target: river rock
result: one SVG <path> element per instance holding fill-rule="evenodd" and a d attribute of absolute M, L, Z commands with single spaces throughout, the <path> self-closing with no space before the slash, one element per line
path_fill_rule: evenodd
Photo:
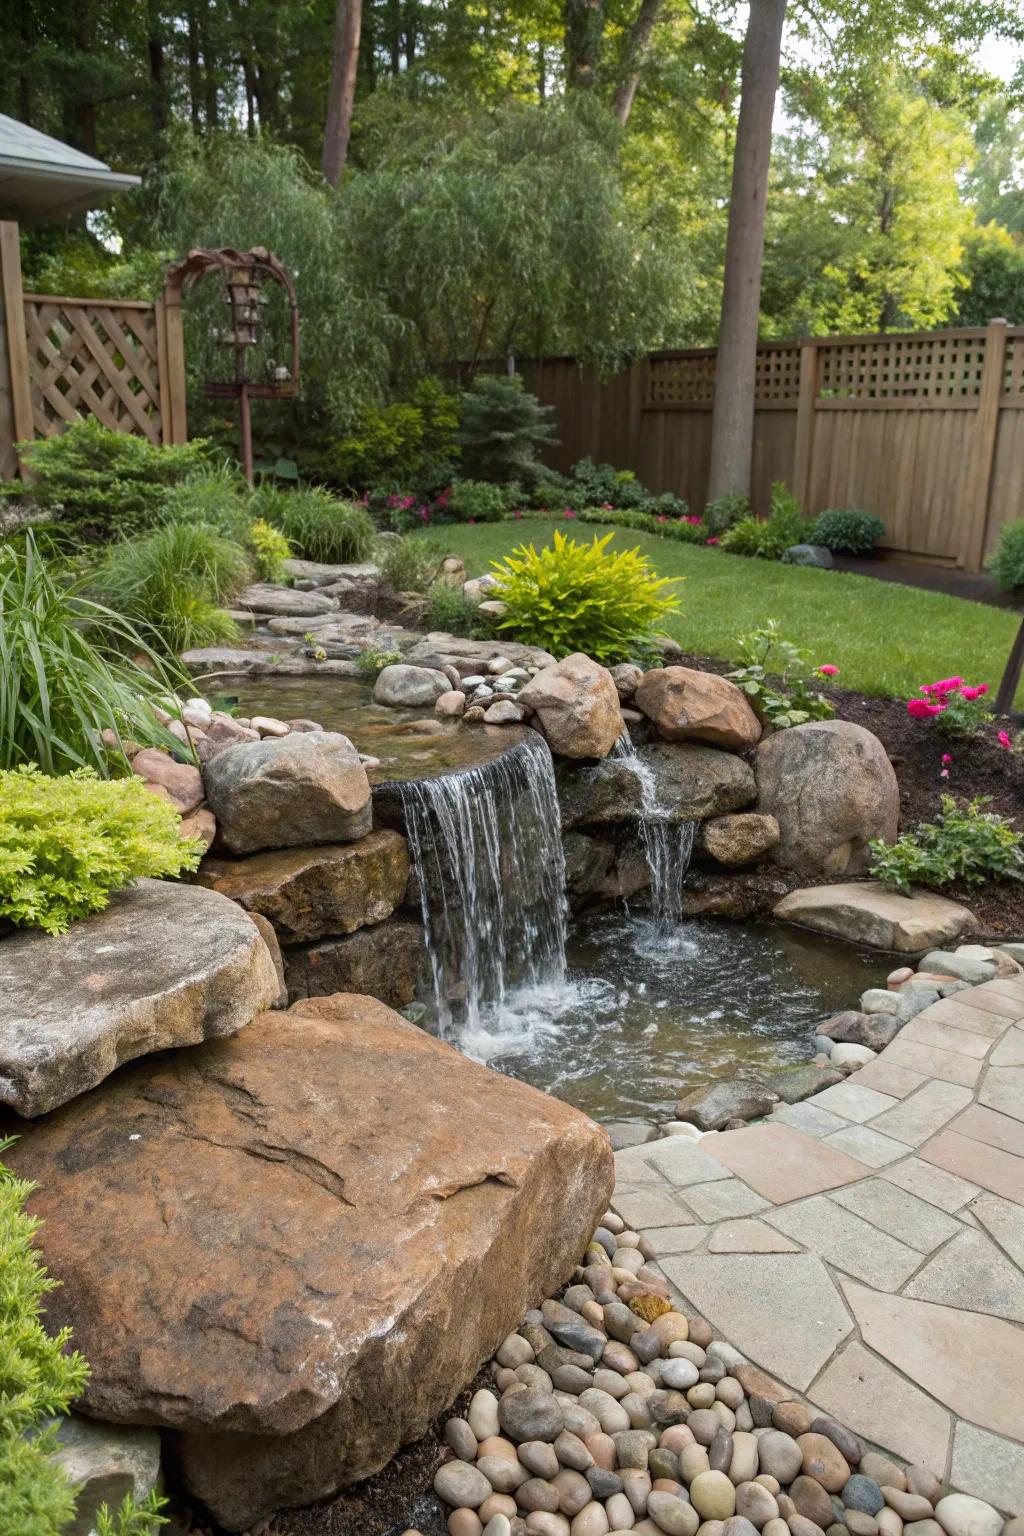
<path fill-rule="evenodd" d="M 37 931 L 12 934 L 0 943 L 0 1100 L 24 1116 L 40 1116 L 95 1086 L 124 1063 L 142 1055 L 237 1032 L 278 999 L 279 984 L 272 957 L 256 927 L 238 906 L 215 892 L 174 882 L 145 879 L 114 896 L 105 910 L 74 923 L 65 934 L 53 936 Z"/>
<path fill-rule="evenodd" d="M 388 918 L 404 898 L 409 874 L 409 855 L 405 839 L 394 830 L 378 829 L 357 841 L 335 847 L 321 846 L 278 849 L 236 860 L 206 859 L 197 877 L 205 885 L 271 920 L 284 945 L 344 934 Z"/>
<path fill-rule="evenodd" d="M 920 967 L 922 971 L 951 976 L 973 985 L 995 979 L 998 970 L 994 961 L 968 952 L 981 946 L 963 946 L 963 951 L 952 952 L 934 948 L 921 960 Z"/>
<path fill-rule="evenodd" d="M 772 816 L 754 813 L 721 816 L 705 822 L 701 829 L 699 846 L 718 863 L 730 868 L 754 863 L 766 857 L 778 844 L 780 835 L 778 821 Z"/>
<path fill-rule="evenodd" d="M 788 1485 L 799 1473 L 802 1465 L 803 1453 L 797 1442 L 791 1435 L 776 1429 L 770 1429 L 758 1438 L 759 1460 L 759 1470 L 776 1478 L 780 1484 Z"/>
<path fill-rule="evenodd" d="M 456 1459 L 443 1464 L 435 1475 L 433 1485 L 435 1491 L 444 1502 L 455 1507 L 465 1506 L 475 1508 L 494 1491 L 486 1476 L 475 1466 Z"/>
<path fill-rule="evenodd" d="M 372 824 L 370 788 L 363 762 L 347 737 L 334 732 L 292 733 L 287 737 L 237 745 L 219 753 L 205 765 L 204 774 L 207 796 L 227 849 L 236 854 L 325 843 L 350 842 L 368 833 Z"/>
<path fill-rule="evenodd" d="M 621 735 L 623 726 L 615 684 L 608 670 L 581 653 L 575 653 L 539 672 L 518 694 L 519 703 L 534 714 L 545 735 L 554 754 L 571 758 L 605 758 Z"/>
<path fill-rule="evenodd" d="M 899 791 L 895 773 L 879 739 L 863 727 L 848 721 L 827 720 L 807 723 L 772 734 L 758 745 L 753 763 L 758 787 L 758 810 L 776 816 L 780 829 L 780 841 L 772 856 L 776 862 L 805 876 L 857 874 L 870 864 L 869 840 L 894 841 L 898 831 Z"/>
<path fill-rule="evenodd" d="M 644 676 L 643 669 L 633 663 L 620 663 L 609 669 L 621 703 L 628 704 L 633 700 L 637 689 Z"/>
<path fill-rule="evenodd" d="M 645 673 L 636 690 L 634 706 L 652 720 L 661 737 L 671 741 L 693 740 L 733 750 L 744 750 L 755 745 L 761 737 L 762 727 L 746 697 L 734 683 L 716 674 L 681 666 L 668 666 Z"/>
<path fill-rule="evenodd" d="M 978 1498 L 958 1493 L 952 1493 L 941 1499 L 935 1507 L 935 1517 L 947 1536 L 1000 1536 L 1003 1526 L 1002 1517 L 996 1509 Z"/>
<path fill-rule="evenodd" d="M 426 954 L 423 929 L 418 921 L 393 917 L 342 937 L 335 937 L 305 946 L 289 946 L 285 952 L 285 977 L 290 1001 L 342 992 L 358 993 L 374 997 L 394 1008 L 405 1008 L 416 999 L 419 978 L 425 966 Z"/>
<path fill-rule="evenodd" d="M 693 1091 L 677 1102 L 676 1113 L 678 1119 L 694 1124 L 703 1131 L 719 1130 L 733 1119 L 749 1120 L 768 1114 L 779 1099 L 779 1095 L 764 1082 L 752 1079 L 732 1079 Z"/>
<path fill-rule="evenodd" d="M 968 909 L 944 897 L 920 891 L 909 897 L 889 890 L 877 882 L 866 881 L 808 887 L 791 892 L 776 905 L 773 915 L 781 920 L 871 946 L 902 953 L 916 954 L 930 945 L 952 941 L 978 927 L 976 919 Z"/>
<path fill-rule="evenodd" d="M 168 799 L 183 816 L 195 811 L 204 798 L 203 778 L 198 768 L 190 764 L 177 762 L 168 753 L 156 748 L 145 748 L 135 754 L 132 760 L 132 773 L 142 778 L 148 786 L 158 785 L 165 792 Z"/>
<path fill-rule="evenodd" d="M 373 699 L 376 704 L 399 708 L 415 708 L 434 707 L 439 699 L 452 691 L 450 680 L 443 671 L 428 667 L 399 663 L 384 667 L 378 675 L 373 690 Z"/>
<path fill-rule="evenodd" d="M 228 1530 L 240 1530 L 284 1507 L 309 1503 L 381 1468 L 401 1444 L 415 1439 L 521 1319 L 526 1307 L 567 1280 L 611 1195 L 614 1167 L 606 1136 L 586 1117 L 549 1096 L 478 1065 L 368 998 L 341 995 L 261 1016 L 237 1036 L 140 1063 L 50 1117 L 6 1155 L 19 1175 L 39 1181 L 28 1207 L 40 1219 L 40 1257 L 60 1285 L 47 1300 L 48 1327 L 70 1325 L 91 1369 L 82 1404 L 90 1415 L 174 1430 L 185 1485 Z"/>
<path fill-rule="evenodd" d="M 851 1467 L 832 1439 L 821 1433 L 810 1432 L 798 1438 L 803 1458 L 803 1471 L 806 1476 L 813 1478 L 828 1492 L 837 1494 L 851 1477 Z"/>
<path fill-rule="evenodd" d="M 877 1053 L 884 1049 L 896 1036 L 902 1026 L 902 1021 L 894 1015 L 870 1014 L 849 1010 L 834 1016 L 823 1023 L 815 1026 L 814 1033 L 837 1043 L 845 1043 L 863 1046 Z"/>
<path fill-rule="evenodd" d="M 99 1507 L 105 1503 L 113 1511 L 129 1493 L 140 1503 L 156 1488 L 159 1480 L 161 1448 L 159 1434 L 153 1429 L 102 1424 L 71 1414 L 57 1421 L 57 1448 L 49 1459 L 62 1471 L 75 1492 L 75 1512 L 70 1523 L 62 1528 L 62 1536 L 92 1536 Z"/>
<path fill-rule="evenodd" d="M 844 1074 L 835 1068 L 818 1066 L 812 1062 L 798 1064 L 770 1076 L 767 1084 L 785 1104 L 795 1104 L 841 1081 Z"/>
<path fill-rule="evenodd" d="M 268 583 L 256 583 L 244 589 L 233 599 L 235 608 L 271 615 L 304 618 L 337 611 L 339 605 L 337 599 L 318 592 L 305 592 Z"/>
<path fill-rule="evenodd" d="M 434 704 L 435 714 L 442 719 L 458 719 L 464 714 L 467 702 L 465 693 L 459 689 L 453 689 L 439 695 Z"/>

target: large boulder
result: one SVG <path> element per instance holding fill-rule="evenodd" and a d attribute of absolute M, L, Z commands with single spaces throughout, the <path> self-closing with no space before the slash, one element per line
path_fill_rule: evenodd
<path fill-rule="evenodd" d="M 388 918 L 403 899 L 409 875 L 409 858 L 406 840 L 394 830 L 380 829 L 351 844 L 273 850 L 238 860 L 206 859 L 200 869 L 199 880 L 251 911 L 269 919 L 284 945 L 348 933 Z"/>
<path fill-rule="evenodd" d="M 341 938 L 331 938 L 308 946 L 290 947 L 286 952 L 286 978 L 290 1001 L 342 992 L 354 992 L 374 997 L 392 1007 L 403 1008 L 414 1001 L 421 972 L 425 969 L 426 949 L 422 924 L 408 919 L 394 918 L 369 928 L 364 928 Z"/>
<path fill-rule="evenodd" d="M 919 891 L 906 897 L 876 882 L 864 881 L 802 888 L 788 893 L 774 908 L 775 918 L 880 949 L 913 954 L 961 938 L 976 929 L 977 921 L 970 911 L 956 902 L 929 892 Z"/>
<path fill-rule="evenodd" d="M 238 906 L 215 892 L 183 884 L 146 879 L 113 897 L 107 909 L 74 924 L 66 933 L 55 937 L 39 932 L 16 933 L 0 942 L 0 1101 L 24 1116 L 40 1116 L 95 1086 L 125 1062 L 142 1055 L 237 1032 L 277 1000 L 279 985 L 272 957 L 255 925 Z"/>
<path fill-rule="evenodd" d="M 898 831 L 899 791 L 895 772 L 879 739 L 863 727 L 848 721 L 826 720 L 804 724 L 774 733 L 758 745 L 754 761 L 759 811 L 775 816 L 780 828 L 780 841 L 772 857 L 781 865 L 805 876 L 843 876 L 866 872 L 870 862 L 870 840 L 894 841 Z"/>
<path fill-rule="evenodd" d="M 373 690 L 373 699 L 376 704 L 399 708 L 419 708 L 432 707 L 441 696 L 451 690 L 451 681 L 443 671 L 429 667 L 399 663 L 384 667 L 378 675 Z"/>
<path fill-rule="evenodd" d="M 368 998 L 343 995 L 299 1003 L 287 1013 L 264 1014 L 239 1036 L 141 1063 L 51 1117 L 6 1155 L 19 1175 L 38 1181 L 28 1207 L 40 1219 L 40 1255 L 60 1287 L 46 1300 L 49 1327 L 69 1326 L 91 1369 L 82 1404 L 91 1416 L 175 1430 L 183 1482 L 227 1530 L 239 1531 L 287 1506 L 309 1503 L 381 1468 L 402 1444 L 419 1437 L 523 1315 L 570 1276 L 612 1191 L 613 1161 L 606 1133 L 560 1101 L 475 1063 Z"/>
<path fill-rule="evenodd" d="M 371 788 L 360 757 L 347 736 L 332 732 L 299 733 L 236 745 L 219 753 L 203 767 L 207 798 L 215 814 L 224 844 L 235 853 L 353 841 L 369 833 L 372 823 Z"/>
<path fill-rule="evenodd" d="M 755 779 L 749 765 L 736 755 L 703 745 L 656 743 L 640 746 L 633 755 L 611 757 L 592 765 L 564 761 L 556 764 L 556 782 L 563 830 L 581 826 L 615 825 L 656 813 L 658 818 L 676 822 L 720 815 L 751 803 L 756 797 Z"/>
<path fill-rule="evenodd" d="M 744 750 L 756 744 L 762 733 L 761 724 L 745 696 L 735 684 L 716 674 L 681 666 L 668 666 L 646 672 L 636 689 L 633 705 L 653 722 L 661 736 L 670 741 L 702 741 L 712 745 L 735 750 Z"/>
<path fill-rule="evenodd" d="M 518 701 L 535 715 L 555 755 L 572 758 L 605 758 L 621 735 L 623 726 L 617 689 L 608 670 L 582 653 L 575 653 L 539 672 L 519 693 Z"/>

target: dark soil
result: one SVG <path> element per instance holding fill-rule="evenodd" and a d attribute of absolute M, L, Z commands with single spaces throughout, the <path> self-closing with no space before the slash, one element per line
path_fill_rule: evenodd
<path fill-rule="evenodd" d="M 836 686 L 821 689 L 836 707 L 837 717 L 865 726 L 881 740 L 898 776 L 901 804 L 901 831 L 940 814 L 942 793 L 952 794 L 961 802 L 980 796 L 991 797 L 990 809 L 1011 818 L 1024 832 L 1024 756 L 998 745 L 998 731 L 1003 725 L 1012 738 L 1022 728 L 1019 717 L 994 723 L 973 739 L 956 739 L 940 733 L 934 720 L 918 721 L 907 714 L 905 700 L 864 696 Z M 942 894 L 963 902 L 977 915 L 984 931 L 992 936 L 1019 937 L 1024 935 L 1024 882 L 992 881 L 980 886 L 945 888 Z M 724 674 L 732 665 L 715 659 L 685 655 L 681 663 Z M 940 778 L 944 753 L 952 755 L 948 779 Z"/>

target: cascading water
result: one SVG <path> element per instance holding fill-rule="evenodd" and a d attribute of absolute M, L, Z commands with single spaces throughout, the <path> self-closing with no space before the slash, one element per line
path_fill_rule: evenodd
<path fill-rule="evenodd" d="M 651 909 L 659 931 L 667 931 L 680 921 L 685 878 L 691 860 L 696 827 L 693 821 L 672 822 L 665 808 L 658 805 L 657 784 L 653 770 L 637 753 L 628 730 L 624 730 L 611 754 L 624 761 L 639 783 L 641 794 L 640 830 L 650 875 Z"/>
<path fill-rule="evenodd" d="M 558 801 L 550 751 L 539 734 L 533 734 L 489 763 L 459 773 L 404 782 L 400 785 L 407 835 L 419 887 L 438 1027 L 442 1035 L 482 1029 L 485 1017 L 500 1010 L 513 987 L 564 983 L 566 926 L 565 871 Z"/>

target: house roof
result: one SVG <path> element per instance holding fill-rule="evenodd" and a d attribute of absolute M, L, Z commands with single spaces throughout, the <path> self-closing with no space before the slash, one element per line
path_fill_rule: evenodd
<path fill-rule="evenodd" d="M 104 163 L 10 117 L 0 114 L 0 218 L 16 220 L 28 225 L 54 220 L 95 207 L 117 192 L 139 185 L 140 177 L 114 172 Z"/>

